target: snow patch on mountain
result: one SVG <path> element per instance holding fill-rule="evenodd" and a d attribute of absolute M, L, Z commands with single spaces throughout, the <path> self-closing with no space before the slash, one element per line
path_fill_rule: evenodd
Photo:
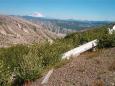
<path fill-rule="evenodd" d="M 38 12 L 35 12 L 30 15 L 28 16 L 37 17 L 45 17 L 42 13 Z"/>

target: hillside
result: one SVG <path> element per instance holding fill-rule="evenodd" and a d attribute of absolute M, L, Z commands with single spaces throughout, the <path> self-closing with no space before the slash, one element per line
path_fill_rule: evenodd
<path fill-rule="evenodd" d="M 60 67 L 63 68 L 58 70 L 62 72 L 57 72 L 56 75 L 59 74 L 57 77 L 60 77 L 57 79 L 51 78 L 51 83 L 47 83 L 50 85 L 48 86 L 53 86 L 57 85 L 58 86 L 57 83 L 61 84 L 63 82 L 58 81 L 54 83 L 52 80 L 58 80 L 59 78 L 63 80 L 65 76 L 61 75 L 62 73 L 63 75 L 65 71 L 66 72 L 70 74 L 67 78 L 71 77 L 69 78 L 71 79 L 69 80 L 74 79 L 72 74 L 76 74 L 77 73 L 81 74 L 82 71 L 84 72 L 85 69 L 78 69 L 78 73 L 76 69 L 74 73 L 74 69 L 71 68 L 77 68 L 76 67 L 80 68 L 83 67 L 87 69 L 88 69 L 86 72 L 90 73 L 89 68 L 87 68 L 87 65 L 94 65 L 89 67 L 93 70 L 96 70 L 92 67 L 96 65 L 95 69 L 98 66 L 100 66 L 100 63 L 99 65 L 93 64 L 95 63 L 91 60 L 91 63 L 88 62 L 90 61 L 85 61 L 86 66 L 84 65 L 79 63 L 79 60 L 82 64 L 82 57 L 83 56 L 79 57 L 77 62 L 75 59 L 75 63 L 72 62 L 72 64 L 75 64 L 74 66 L 72 67 L 71 67 L 67 66 L 67 68 L 69 67 L 69 69 L 65 70 L 66 66 L 62 65 L 65 64 L 66 60 L 63 60 L 62 62 L 62 55 L 66 52 L 85 43 L 95 39 L 99 40 L 97 48 L 97 50 L 105 49 L 106 50 L 107 48 L 107 52 L 105 53 L 96 52 L 97 59 L 99 54 L 100 56 L 98 57 L 102 57 L 101 54 L 106 55 L 108 56 L 107 59 L 104 64 L 108 64 L 112 61 L 110 60 L 108 61 L 108 57 L 110 57 L 109 55 L 111 54 L 112 60 L 114 60 L 114 48 L 111 47 L 114 47 L 115 47 L 115 34 L 108 34 L 108 29 L 106 29 L 110 26 L 101 26 L 103 27 L 99 27 L 91 29 L 86 31 L 73 33 L 66 36 L 66 37 L 59 39 L 53 40 L 55 41 L 51 44 L 48 42 L 41 43 L 37 44 L 30 45 L 29 47 L 26 45 L 19 45 L 13 46 L 6 48 L 0 48 L 0 77 L 1 77 L 0 81 L 0 85 L 3 86 L 22 86 L 20 85 L 25 83 L 23 82 L 32 82 L 34 79 L 36 82 L 37 78 L 39 83 L 39 80 L 49 69 L 54 68 Z M 90 52 L 91 56 L 89 56 L 92 59 L 94 57 L 95 59 L 95 53 L 93 56 L 92 54 L 94 53 Z M 87 76 L 85 75 L 79 80 L 82 80 L 84 76 L 84 78 L 88 79 L 87 78 Z M 83 59 L 88 57 L 88 54 L 85 54 L 84 58 Z M 68 79 L 68 83 L 71 84 L 71 80 L 70 82 Z M 51 77 L 55 77 L 55 72 L 54 75 Z M 113 49 L 111 51 L 110 47 L 111 48 Z M 70 59 L 70 64 L 71 64 L 71 60 Z M 93 72 L 96 74 L 98 73 Z M 86 84 L 89 83 L 88 81 Z M 86 73 L 84 73 L 84 74 L 88 74 Z M 96 69 L 99 70 L 101 69 Z M 65 81 L 64 84 L 65 86 Z"/>
<path fill-rule="evenodd" d="M 114 54 L 115 48 L 109 48 L 111 49 L 106 49 L 100 50 L 96 52 L 87 52 L 83 54 L 78 57 L 75 56 L 74 59 L 71 60 L 66 64 L 57 69 L 55 69 L 53 73 L 49 79 L 48 83 L 44 85 L 49 86 L 114 86 L 115 84 L 115 52 Z M 31 83 L 31 86 L 42 86 L 41 83 L 44 77 L 40 78 L 42 79 L 37 80 L 33 83 Z"/>
<path fill-rule="evenodd" d="M 53 73 L 51 75 L 48 81 L 49 82 L 44 84 L 44 85 L 49 86 L 114 86 L 115 84 L 114 75 L 115 77 L 114 71 L 115 73 L 115 65 L 114 67 L 115 61 L 115 52 L 114 54 L 115 48 L 115 35 L 114 33 L 110 35 L 111 34 L 107 34 L 108 32 L 106 28 L 110 26 L 107 26 L 103 27 L 87 31 L 83 32 L 76 33 L 66 36 L 65 39 L 73 39 L 74 37 L 78 38 L 76 42 L 79 41 L 80 44 L 95 39 L 96 37 L 99 41 L 97 48 L 98 49 L 94 52 L 91 52 L 91 50 L 82 54 L 79 56 L 73 56 L 75 57 L 66 63 L 57 65 L 57 66 L 55 67 L 59 69 L 55 69 Z M 41 83 L 46 75 L 43 76 L 43 77 L 35 81 L 28 83 L 29 84 L 32 86 L 36 86 L 36 85 L 40 86 L 42 85 Z M 68 44 L 70 42 L 69 40 Z M 101 47 L 100 45 L 101 43 Z M 78 37 L 79 36 L 81 37 Z M 59 67 L 61 68 L 58 68 Z"/>
<path fill-rule="evenodd" d="M 37 43 L 47 40 L 51 41 L 51 40 L 56 38 L 59 36 L 55 34 L 57 33 L 54 33 L 48 30 L 40 24 L 35 24 L 26 20 L 16 17 L 10 16 L 6 16 L 0 15 L 0 47 L 5 46 L 11 45 L 14 44 L 28 44 L 36 42 Z"/>

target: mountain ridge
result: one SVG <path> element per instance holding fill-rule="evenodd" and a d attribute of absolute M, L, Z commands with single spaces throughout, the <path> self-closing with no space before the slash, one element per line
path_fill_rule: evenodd
<path fill-rule="evenodd" d="M 21 17 L 32 22 L 37 24 L 38 23 L 39 24 L 40 23 L 45 26 L 52 31 L 56 32 L 59 33 L 57 32 L 63 33 L 67 33 L 79 31 L 86 29 L 93 28 L 99 26 L 106 25 L 104 24 L 109 24 L 112 22 L 108 21 L 88 21 L 84 20 L 86 21 L 80 20 L 66 19 L 58 19 L 48 18 L 42 17 L 44 18 L 39 17 L 25 16 L 19 16 Z M 57 30 L 59 31 L 56 31 Z"/>
<path fill-rule="evenodd" d="M 13 44 L 24 44 L 22 43 L 26 44 L 35 43 L 33 42 L 38 43 L 46 40 L 50 40 L 50 41 L 60 36 L 56 35 L 58 34 L 52 32 L 48 30 L 40 24 L 35 24 L 31 22 L 21 18 L 14 16 L 12 16 L 0 15 L 0 36 L 1 40 L 0 41 L 0 45 L 3 46 Z"/>

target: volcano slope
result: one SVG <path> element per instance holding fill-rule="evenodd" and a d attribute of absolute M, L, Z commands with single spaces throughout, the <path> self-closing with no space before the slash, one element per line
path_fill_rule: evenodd
<path fill-rule="evenodd" d="M 38 43 L 46 40 L 51 41 L 53 40 L 51 39 L 54 39 L 58 37 L 56 34 L 44 28 L 41 24 L 37 24 L 37 25 L 33 23 L 23 19 L 16 17 L 10 16 L 0 15 L 0 47 L 3 47 L 8 46 L 14 44 L 25 44 L 36 43 L 34 42 Z"/>

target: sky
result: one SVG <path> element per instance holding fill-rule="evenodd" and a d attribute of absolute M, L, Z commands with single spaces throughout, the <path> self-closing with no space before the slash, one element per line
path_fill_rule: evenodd
<path fill-rule="evenodd" d="M 115 0 L 0 0 L 0 14 L 15 15 L 29 15 L 37 17 L 46 17 L 50 18 L 65 19 L 69 19 L 86 20 L 95 20 L 102 21 L 106 20 L 111 21 L 115 21 Z"/>

